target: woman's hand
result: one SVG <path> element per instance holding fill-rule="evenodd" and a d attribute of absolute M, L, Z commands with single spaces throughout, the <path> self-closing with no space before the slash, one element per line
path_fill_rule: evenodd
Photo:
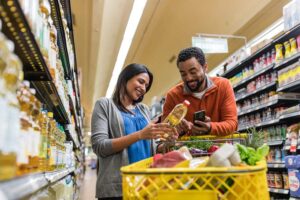
<path fill-rule="evenodd" d="M 152 123 L 149 123 L 145 128 L 138 132 L 139 136 L 138 134 L 140 140 L 147 139 L 157 139 L 164 135 L 165 133 L 172 132 L 174 131 L 174 127 L 173 129 L 168 123 L 160 123 L 156 124 Z"/>

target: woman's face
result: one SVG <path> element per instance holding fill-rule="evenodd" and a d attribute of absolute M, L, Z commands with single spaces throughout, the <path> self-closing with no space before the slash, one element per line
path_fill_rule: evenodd
<path fill-rule="evenodd" d="M 137 100 L 146 93 L 146 88 L 148 87 L 150 79 L 148 73 L 142 73 L 133 77 L 128 81 L 126 86 L 127 96 L 128 96 L 130 100 L 135 101 Z"/>

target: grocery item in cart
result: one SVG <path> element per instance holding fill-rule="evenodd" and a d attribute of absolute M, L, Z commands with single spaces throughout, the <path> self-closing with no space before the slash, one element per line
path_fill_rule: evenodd
<path fill-rule="evenodd" d="M 216 151 L 211 155 L 208 165 L 210 166 L 219 167 L 229 167 L 233 165 L 235 166 L 241 163 L 241 160 L 238 152 L 234 146 L 226 143 L 227 144 L 224 144 Z"/>

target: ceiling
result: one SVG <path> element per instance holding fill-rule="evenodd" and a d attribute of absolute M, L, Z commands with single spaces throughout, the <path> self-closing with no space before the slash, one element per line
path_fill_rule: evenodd
<path fill-rule="evenodd" d="M 142 63 L 148 66 L 154 75 L 154 82 L 150 91 L 146 95 L 144 99 L 144 103 L 151 105 L 151 99 L 155 96 L 162 96 L 171 87 L 181 80 L 176 67 L 176 56 L 181 49 L 191 46 L 191 37 L 198 33 L 225 34 L 246 36 L 249 40 L 258 34 L 271 24 L 282 16 L 282 7 L 290 0 L 215 0 L 211 1 L 189 0 L 148 0 L 142 17 L 124 65 L 125 66 L 130 63 Z M 77 58 L 77 64 L 80 74 L 81 96 L 81 100 L 85 113 L 84 125 L 87 130 L 90 125 L 90 118 L 95 101 L 99 98 L 105 96 L 122 39 L 130 13 L 133 4 L 133 0 L 89 0 L 85 1 L 77 0 L 71 0 L 73 14 L 75 43 Z M 207 60 L 210 71 L 226 58 L 231 54 L 215 54 L 217 55 L 209 55 Z M 243 45 L 243 41 L 233 40 L 229 42 L 229 49 L 231 53 Z"/>

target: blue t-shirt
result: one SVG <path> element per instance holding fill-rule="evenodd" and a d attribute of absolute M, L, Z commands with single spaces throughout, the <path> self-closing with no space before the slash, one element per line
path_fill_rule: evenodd
<path fill-rule="evenodd" d="M 137 107 L 132 111 L 134 114 L 123 112 L 121 112 L 124 123 L 125 130 L 125 134 L 128 135 L 143 129 L 146 125 L 147 126 L 148 122 Z M 151 156 L 150 147 L 150 141 L 148 140 L 139 140 L 128 147 L 128 151 L 129 163 L 133 163 L 150 157 Z"/>

